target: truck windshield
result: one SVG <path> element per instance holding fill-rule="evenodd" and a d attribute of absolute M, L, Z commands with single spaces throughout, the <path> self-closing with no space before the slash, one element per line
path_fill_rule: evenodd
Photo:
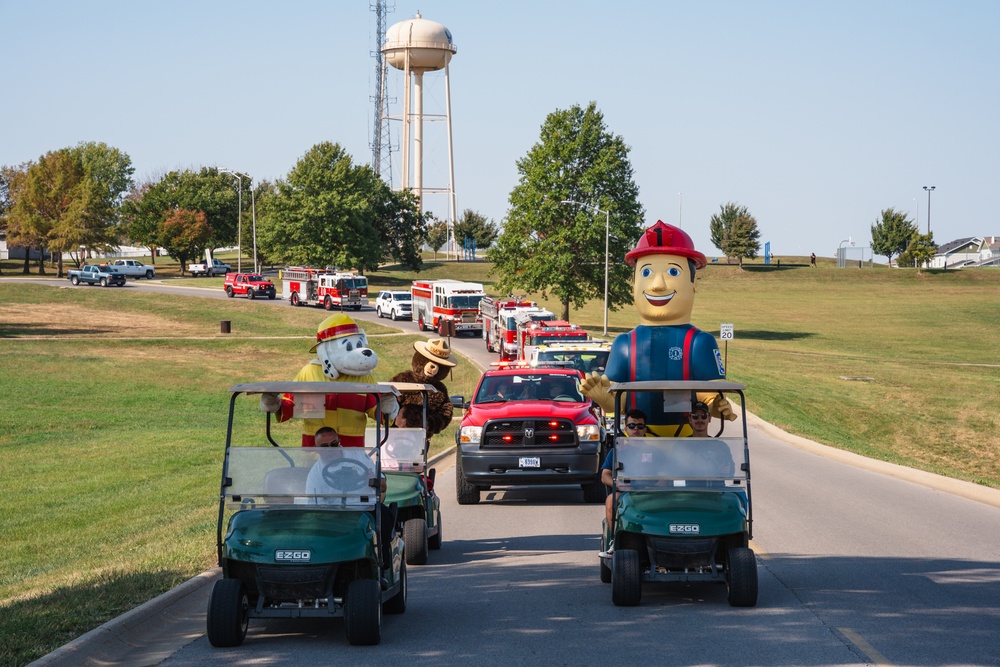
<path fill-rule="evenodd" d="M 448 306 L 452 308 L 473 309 L 477 309 L 484 295 L 459 295 L 457 296 L 452 296 L 448 298 Z"/>
<path fill-rule="evenodd" d="M 263 280 L 262 276 L 258 275 L 248 275 L 246 278 L 247 281 L 252 282 L 262 282 Z"/>

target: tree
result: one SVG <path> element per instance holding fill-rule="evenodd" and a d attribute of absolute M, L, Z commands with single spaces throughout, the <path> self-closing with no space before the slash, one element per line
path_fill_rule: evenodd
<path fill-rule="evenodd" d="M 435 220 L 428 225 L 427 244 L 434 252 L 434 257 L 436 261 L 437 252 L 448 242 L 449 231 L 447 222 L 442 220 Z"/>
<path fill-rule="evenodd" d="M 8 241 L 12 241 L 9 219 L 15 202 L 18 196 L 18 191 L 23 183 L 27 171 L 31 163 L 23 163 L 17 167 L 5 165 L 0 166 L 0 236 L 4 236 Z M 29 273 L 28 253 L 27 252 L 24 267 L 24 273 Z"/>
<path fill-rule="evenodd" d="M 898 266 L 915 266 L 919 272 L 936 255 L 937 249 L 932 233 L 921 234 L 914 229 L 906 249 L 900 254 L 897 262 Z"/>
<path fill-rule="evenodd" d="M 914 233 L 918 231 L 915 222 L 908 219 L 905 213 L 890 208 L 881 211 L 881 219 L 871 226 L 872 242 L 871 246 L 874 253 L 886 256 L 890 265 L 892 264 L 892 257 L 905 251 L 911 240 Z"/>
<path fill-rule="evenodd" d="M 630 282 L 631 268 L 619 261 L 640 236 L 644 212 L 638 200 L 638 192 L 624 139 L 609 132 L 594 101 L 585 108 L 578 106 L 550 113 L 541 127 L 540 139 L 518 163 L 519 181 L 511 193 L 503 231 L 487 255 L 499 277 L 495 287 L 501 292 L 540 292 L 545 298 L 550 290 L 562 304 L 562 317 L 568 320 L 570 303 L 579 309 L 590 299 L 604 299 L 605 241 L 610 243 L 608 292 L 610 310 L 632 301 Z M 587 205 L 565 204 L 566 199 Z M 611 229 L 606 238 L 606 221 Z"/>
<path fill-rule="evenodd" d="M 712 216 L 710 220 L 710 235 L 712 243 L 726 255 L 727 261 L 731 257 L 738 257 L 741 270 L 744 258 L 755 259 L 760 251 L 760 232 L 757 226 L 757 222 L 745 206 L 741 206 L 732 202 L 720 206 L 720 212 Z"/>
<path fill-rule="evenodd" d="M 199 256 L 212 234 L 211 228 L 204 212 L 187 209 L 177 209 L 168 214 L 163 225 L 161 240 L 162 246 L 181 263 L 181 275 L 184 274 L 188 260 Z"/>
<path fill-rule="evenodd" d="M 315 145 L 299 160 L 286 179 L 276 182 L 277 192 L 258 207 L 258 237 L 275 259 L 288 263 L 319 266 L 331 265 L 362 270 L 375 270 L 386 255 L 401 257 L 406 262 L 415 262 L 413 254 L 422 243 L 424 229 L 413 197 L 392 192 L 368 165 L 354 165 L 350 157 L 339 144 L 327 142 Z"/>
<path fill-rule="evenodd" d="M 487 250 L 495 241 L 499 234 L 498 226 L 481 214 L 470 209 L 466 209 L 454 226 L 454 233 L 457 245 L 463 245 L 465 239 L 474 239 L 477 250 Z"/>

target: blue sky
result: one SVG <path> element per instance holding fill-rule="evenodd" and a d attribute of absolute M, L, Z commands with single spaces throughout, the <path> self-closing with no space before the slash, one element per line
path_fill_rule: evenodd
<path fill-rule="evenodd" d="M 1000 234 L 997 198 L 1000 188 L 1000 0 L 917 1 L 599 2 L 390 0 L 388 26 L 419 13 L 450 28 L 458 49 L 450 68 L 457 205 L 502 222 L 517 175 L 516 164 L 536 141 L 548 113 L 595 100 L 610 129 L 627 143 L 647 220 L 680 224 L 707 255 L 719 254 L 709 241 L 708 220 L 729 200 L 747 206 L 776 254 L 832 256 L 843 240 L 868 245 L 871 225 L 884 207 L 907 211 L 927 231 L 927 194 L 921 186 L 931 185 L 931 228 L 939 244 L 959 237 Z M 370 163 L 373 116 L 375 19 L 369 0 L 263 2 L 227 0 L 152 2 L 113 0 L 0 0 L 0 61 L 6 65 L 0 114 L 0 164 L 16 164 L 82 141 L 103 141 L 129 153 L 139 178 L 156 178 L 170 170 L 215 165 L 243 171 L 259 180 L 283 178 L 310 146 L 322 141 L 339 141 L 358 163 Z M 447 186 L 444 125 L 426 129 L 425 187 Z M 439 73 L 425 76 L 425 112 L 444 112 L 444 76 Z M 402 73 L 390 71 L 391 91 L 402 101 Z M 427 209 L 446 214 L 446 199 L 427 197 Z"/>

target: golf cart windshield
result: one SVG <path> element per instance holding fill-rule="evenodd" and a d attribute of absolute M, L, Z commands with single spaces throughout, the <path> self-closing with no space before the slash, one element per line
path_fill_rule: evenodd
<path fill-rule="evenodd" d="M 426 431 L 422 428 L 389 428 L 388 433 L 388 438 L 382 449 L 382 469 L 386 471 L 423 472 L 424 466 L 424 451 L 426 440 Z M 366 430 L 365 438 L 366 446 L 374 445 L 376 436 L 375 429 L 370 428 Z"/>
<path fill-rule="evenodd" d="M 719 490 L 720 487 L 744 485 L 747 475 L 740 464 L 744 458 L 744 442 L 742 437 L 702 438 L 647 438 L 620 438 L 616 440 L 615 450 L 618 467 L 617 486 L 620 490 L 671 490 L 681 487 Z"/>
<path fill-rule="evenodd" d="M 376 476 L 375 449 L 368 448 L 315 447 L 311 448 L 231 447 L 229 453 L 227 485 L 223 487 L 226 503 L 233 509 L 264 505 L 288 505 L 292 507 L 361 510 L 373 509 L 378 499 L 378 490 L 371 485 Z"/>

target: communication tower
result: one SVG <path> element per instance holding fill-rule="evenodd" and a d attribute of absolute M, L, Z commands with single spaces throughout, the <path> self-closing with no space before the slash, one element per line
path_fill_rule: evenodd
<path fill-rule="evenodd" d="M 402 114 L 398 119 L 402 121 L 402 148 L 401 189 L 411 189 L 418 198 L 420 210 L 423 210 L 425 194 L 436 193 L 449 195 L 449 237 L 452 250 L 454 246 L 453 226 L 457 215 L 454 182 L 449 64 L 457 50 L 449 30 L 439 23 L 425 19 L 418 13 L 415 17 L 392 25 L 386 32 L 385 41 L 381 50 L 387 64 L 403 72 L 405 85 Z M 428 187 L 424 185 L 423 171 L 424 121 L 444 122 L 446 126 L 448 173 L 448 187 Z M 445 114 L 425 114 L 423 102 L 424 73 L 444 70 Z"/>
<path fill-rule="evenodd" d="M 391 9 L 387 9 L 387 0 L 376 0 L 370 5 L 375 15 L 375 47 L 372 54 L 375 59 L 375 94 L 370 98 L 374 105 L 374 112 L 371 147 L 372 151 L 372 169 L 392 187 L 392 148 L 389 123 L 387 112 L 389 101 L 385 78 L 385 65 L 381 47 L 381 41 L 386 31 L 386 18 Z"/>

